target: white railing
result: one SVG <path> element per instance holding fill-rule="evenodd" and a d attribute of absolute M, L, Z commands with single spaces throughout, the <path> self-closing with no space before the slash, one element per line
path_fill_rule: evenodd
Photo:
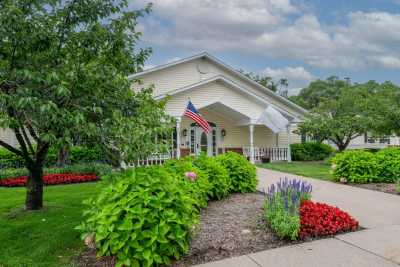
<path fill-rule="evenodd" d="M 255 162 L 261 162 L 264 160 L 263 159 L 271 161 L 287 161 L 288 159 L 288 148 L 286 147 L 264 147 L 262 148 L 258 147 L 254 147 L 254 158 Z M 243 154 L 248 158 L 250 158 L 250 147 L 243 147 Z"/>
<path fill-rule="evenodd" d="M 144 157 L 140 158 L 133 162 L 131 162 L 126 166 L 130 167 L 142 166 L 157 165 L 162 165 L 165 161 L 176 157 L 176 151 L 174 150 L 169 152 L 163 153 L 155 153 L 146 157 Z"/>

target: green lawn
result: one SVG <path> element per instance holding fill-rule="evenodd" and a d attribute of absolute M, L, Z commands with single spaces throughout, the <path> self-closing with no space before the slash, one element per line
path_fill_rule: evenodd
<path fill-rule="evenodd" d="M 261 167 L 268 169 L 280 171 L 294 174 L 309 177 L 316 178 L 324 180 L 333 180 L 333 176 L 330 172 L 330 165 L 323 162 L 301 162 L 280 162 L 268 163 L 257 165 Z"/>
<path fill-rule="evenodd" d="M 72 259 L 82 251 L 83 245 L 78 231 L 73 229 L 82 221 L 83 200 L 97 194 L 102 186 L 102 182 L 96 183 L 88 183 L 68 185 L 49 186 L 45 188 L 44 196 L 45 202 L 45 207 L 42 211 L 27 212 L 23 210 L 25 195 L 25 188 L 0 188 L 0 266 L 38 266 L 43 267 L 52 266 L 73 266 Z"/>

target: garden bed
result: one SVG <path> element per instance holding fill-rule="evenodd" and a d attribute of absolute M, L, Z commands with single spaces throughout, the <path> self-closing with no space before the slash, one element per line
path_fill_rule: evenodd
<path fill-rule="evenodd" d="M 368 184 L 348 184 L 348 185 L 361 188 L 377 191 L 387 193 L 396 195 L 400 195 L 396 190 L 396 184 L 394 183 L 370 183 Z"/>
<path fill-rule="evenodd" d="M 171 265 L 177 267 L 189 266 L 218 260 L 229 257 L 242 255 L 255 252 L 287 245 L 302 242 L 300 241 L 290 241 L 280 239 L 266 224 L 263 214 L 263 207 L 265 199 L 265 195 L 258 193 L 249 193 L 245 194 L 233 194 L 224 200 L 209 202 L 208 208 L 201 210 L 201 221 L 191 242 L 189 253 L 179 261 Z M 114 259 L 111 257 L 104 257 L 100 259 L 96 259 L 95 250 L 88 250 L 79 257 L 79 266 L 86 267 L 105 267 L 114 266 Z"/>
<path fill-rule="evenodd" d="M 52 185 L 67 184 L 76 183 L 89 182 L 98 181 L 99 179 L 96 174 L 81 174 L 65 173 L 60 174 L 49 174 L 43 175 L 43 181 L 45 185 Z M 28 176 L 21 176 L 17 177 L 3 179 L 0 180 L 0 186 L 7 187 L 16 187 L 25 186 L 27 182 Z"/>

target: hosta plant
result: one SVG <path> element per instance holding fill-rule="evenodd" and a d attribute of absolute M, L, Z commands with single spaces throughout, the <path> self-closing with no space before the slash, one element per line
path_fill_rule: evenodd
<path fill-rule="evenodd" d="M 112 255 L 117 257 L 117 266 L 157 266 L 170 264 L 172 259 L 179 259 L 181 255 L 188 251 L 191 228 L 198 222 L 198 213 L 194 206 L 194 200 L 182 186 L 175 174 L 162 167 L 154 166 L 143 168 L 138 168 L 121 173 L 121 177 L 104 189 L 96 199 L 87 201 L 88 209 L 85 213 L 86 221 L 78 227 L 83 233 L 83 237 L 94 236 L 98 256 Z"/>

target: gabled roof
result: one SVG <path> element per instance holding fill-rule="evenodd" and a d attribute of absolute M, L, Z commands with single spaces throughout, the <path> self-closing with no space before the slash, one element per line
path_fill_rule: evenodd
<path fill-rule="evenodd" d="M 250 91 L 231 80 L 222 75 L 217 75 L 212 77 L 190 85 L 170 91 L 166 93 L 161 95 L 155 96 L 155 99 L 158 100 L 164 98 L 168 96 L 172 96 L 189 90 L 194 90 L 206 84 L 213 82 L 222 82 L 232 88 L 251 97 L 260 103 L 270 106 L 274 108 L 289 117 L 293 119 L 298 119 L 296 115 L 292 114 L 288 111 L 276 106 L 267 100 Z"/>
<path fill-rule="evenodd" d="M 221 67 L 227 71 L 237 76 L 253 85 L 255 87 L 259 89 L 261 93 L 265 93 L 267 95 L 276 99 L 281 102 L 286 104 L 291 107 L 303 114 L 307 114 L 308 112 L 307 110 L 294 103 L 287 99 L 277 94 L 261 85 L 237 70 L 221 61 L 215 57 L 211 55 L 206 52 L 201 52 L 203 53 L 198 54 L 179 60 L 165 64 L 154 67 L 128 76 L 128 79 L 135 79 L 146 74 L 161 70 L 180 64 L 194 60 L 202 58 L 208 59 L 208 60 Z"/>

